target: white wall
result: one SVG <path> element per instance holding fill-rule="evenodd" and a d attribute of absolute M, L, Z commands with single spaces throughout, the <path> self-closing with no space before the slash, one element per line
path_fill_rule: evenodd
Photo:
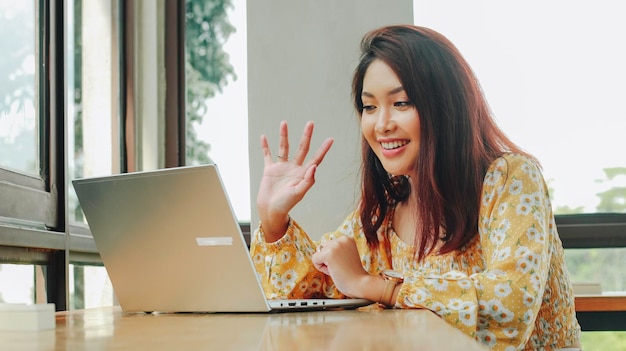
<path fill-rule="evenodd" d="M 259 139 L 261 134 L 267 134 L 274 155 L 277 155 L 278 127 L 281 120 L 288 120 L 292 149 L 297 146 L 304 124 L 309 120 L 315 121 L 316 125 L 312 145 L 312 154 L 326 137 L 335 137 L 335 143 L 316 173 L 316 184 L 291 214 L 313 238 L 317 239 L 324 233 L 335 229 L 356 205 L 359 193 L 360 141 L 359 125 L 351 103 L 351 84 L 352 74 L 358 60 L 360 38 L 369 30 L 388 24 L 413 23 L 413 0 L 318 0 L 314 1 L 264 0 L 247 1 L 248 59 L 248 120 L 251 194 L 251 224 L 254 229 L 257 225 L 256 196 L 263 169 L 263 162 Z"/>

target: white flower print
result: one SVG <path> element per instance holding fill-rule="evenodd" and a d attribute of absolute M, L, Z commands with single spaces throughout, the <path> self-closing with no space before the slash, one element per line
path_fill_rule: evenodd
<path fill-rule="evenodd" d="M 552 324 L 547 321 L 543 318 L 540 318 L 539 323 L 541 327 L 541 329 L 545 330 L 549 330 L 552 326 Z"/>
<path fill-rule="evenodd" d="M 531 240 L 540 243 L 544 241 L 545 237 L 545 236 L 542 231 L 537 230 L 534 226 L 527 229 L 526 234 L 530 241 Z"/>
<path fill-rule="evenodd" d="M 460 287 L 465 290 L 470 289 L 472 285 L 471 281 L 468 279 L 460 279 L 462 280 L 458 280 L 457 283 L 459 286 Z"/>
<path fill-rule="evenodd" d="M 505 235 L 504 231 L 497 229 L 491 232 L 490 236 L 490 240 L 493 244 L 497 246 L 501 245 L 504 241 L 506 236 Z"/>
<path fill-rule="evenodd" d="M 511 253 L 511 248 L 508 246 L 498 250 L 494 251 L 494 255 L 497 261 L 503 261 L 510 257 Z"/>
<path fill-rule="evenodd" d="M 306 281 L 302 281 L 298 286 L 299 291 L 304 293 L 305 292 L 308 290 L 308 283 Z"/>
<path fill-rule="evenodd" d="M 512 291 L 512 290 L 509 283 L 501 283 L 496 285 L 494 291 L 497 297 L 504 298 L 502 297 L 507 297 Z"/>
<path fill-rule="evenodd" d="M 303 252 L 301 251 L 297 251 L 295 255 L 296 259 L 297 262 L 299 263 L 305 260 L 305 256 Z"/>
<path fill-rule="evenodd" d="M 514 179 L 511 183 L 509 187 L 509 193 L 512 195 L 517 195 L 521 193 L 523 186 L 523 182 L 517 179 Z"/>
<path fill-rule="evenodd" d="M 495 185 L 496 181 L 496 178 L 493 172 L 490 172 L 486 174 L 484 178 L 484 184 L 489 185 Z"/>
<path fill-rule="evenodd" d="M 530 275 L 530 281 L 532 285 L 535 290 L 539 290 L 541 283 L 541 278 L 539 274 L 539 273 L 536 272 Z"/>
<path fill-rule="evenodd" d="M 443 316 L 449 313 L 449 311 L 446 307 L 445 305 L 440 302 L 436 301 L 437 302 L 433 302 L 429 307 L 430 310 L 436 313 L 441 316 Z"/>
<path fill-rule="evenodd" d="M 460 310 L 465 302 L 465 301 L 462 300 L 457 298 L 453 298 L 449 300 L 449 302 L 447 308 L 451 310 L 456 311 Z"/>
<path fill-rule="evenodd" d="M 494 319 L 499 323 L 506 323 L 511 321 L 514 317 L 514 313 L 508 309 L 507 309 L 500 303 L 500 307 L 498 311 L 494 313 Z"/>
<path fill-rule="evenodd" d="M 523 194 L 519 197 L 521 205 L 522 204 L 525 204 L 531 207 L 536 205 L 534 196 L 531 194 Z"/>
<path fill-rule="evenodd" d="M 511 311 L 504 307 L 501 301 L 496 299 L 492 299 L 487 301 L 485 305 L 486 310 L 485 311 L 488 315 L 492 316 L 497 322 L 501 323 L 505 323 L 511 321 L 515 315 Z"/>
<path fill-rule="evenodd" d="M 498 228 L 498 230 L 504 232 L 502 233 L 506 233 L 511 227 L 510 219 L 506 218 L 502 220 Z"/>
<path fill-rule="evenodd" d="M 437 291 L 442 292 L 448 289 L 448 281 L 443 279 L 433 279 L 429 281 L 432 283 L 433 288 Z"/>
<path fill-rule="evenodd" d="M 427 290 L 422 288 L 418 289 L 414 292 L 414 293 L 407 297 L 407 299 L 411 301 L 413 303 L 419 305 L 424 304 L 424 302 L 431 297 L 431 293 Z"/>
<path fill-rule="evenodd" d="M 506 211 L 508 207 L 508 203 L 504 202 L 500 204 L 499 203 L 498 209 L 498 213 L 499 215 L 503 215 L 505 211 Z"/>
<path fill-rule="evenodd" d="M 543 192 L 539 191 L 531 194 L 529 195 L 532 197 L 533 201 L 534 204 L 538 206 L 542 205 L 543 202 L 545 198 Z"/>
<path fill-rule="evenodd" d="M 258 253 L 253 256 L 253 261 L 255 264 L 259 264 L 263 262 L 264 258 L 264 255 L 260 254 L 262 253 Z"/>
<path fill-rule="evenodd" d="M 536 211 L 533 213 L 533 217 L 537 222 L 541 223 L 545 222 L 544 221 L 545 216 L 543 211 Z"/>
<path fill-rule="evenodd" d="M 329 284 L 325 285 L 323 290 L 325 295 L 330 296 L 333 292 L 334 288 L 335 290 L 335 285 L 333 284 Z"/>
<path fill-rule="evenodd" d="M 521 257 L 526 255 L 531 250 L 527 247 L 525 246 L 521 246 L 516 250 L 515 255 L 515 257 Z"/>
<path fill-rule="evenodd" d="M 522 203 L 520 203 L 516 208 L 516 213 L 519 215 L 527 215 L 531 212 L 532 208 L 526 204 Z"/>
<path fill-rule="evenodd" d="M 523 257 L 516 262 L 516 270 L 526 274 L 530 272 L 532 269 L 533 268 L 531 262 L 530 262 L 524 257 Z"/>
<path fill-rule="evenodd" d="M 291 290 L 294 288 L 296 277 L 296 272 L 292 269 L 285 271 L 282 276 L 282 285 L 289 290 Z"/>
<path fill-rule="evenodd" d="M 484 289 L 483 285 L 481 281 L 476 279 L 472 279 L 473 284 L 475 289 L 479 292 L 482 292 Z M 473 268 L 478 269 L 480 268 L 476 266 Z M 477 273 L 478 271 L 474 272 Z"/>
<path fill-rule="evenodd" d="M 524 173 L 528 174 L 532 174 L 534 171 L 530 166 L 528 163 L 524 163 L 521 168 Z"/>
<path fill-rule="evenodd" d="M 538 268 L 539 264 L 539 255 L 538 255 L 533 252 L 529 251 L 524 257 L 534 269 Z"/>
<path fill-rule="evenodd" d="M 459 319 L 464 325 L 468 326 L 472 326 L 476 325 L 476 316 L 477 318 L 476 309 L 476 305 L 473 305 L 475 304 L 469 302 L 465 302 L 462 307 L 462 308 L 459 312 Z"/>
<path fill-rule="evenodd" d="M 496 338 L 495 334 L 490 331 L 485 329 L 486 330 L 481 330 L 476 333 L 476 339 L 483 344 L 490 348 L 494 347 L 496 342 Z"/>
<path fill-rule="evenodd" d="M 504 351 L 517 351 L 517 347 L 510 345 L 506 347 Z"/>
<path fill-rule="evenodd" d="M 523 303 L 525 307 L 529 307 L 535 304 L 535 297 L 530 294 L 527 292 L 525 292 L 524 295 L 523 299 Z"/>
<path fill-rule="evenodd" d="M 529 195 L 525 194 L 524 194 L 519 197 L 520 201 L 516 208 L 516 210 L 517 214 L 522 215 L 528 215 L 532 210 L 535 205 L 533 197 Z"/>
<path fill-rule="evenodd" d="M 462 279 L 464 276 L 465 275 L 457 270 L 454 270 L 449 272 L 444 273 L 442 277 L 445 279 L 455 280 Z"/>
<path fill-rule="evenodd" d="M 504 158 L 500 158 L 496 160 L 496 168 L 501 168 L 505 166 L 506 166 L 506 162 Z"/>
<path fill-rule="evenodd" d="M 482 199 L 483 205 L 488 205 L 490 202 L 491 204 L 492 199 L 494 196 L 493 192 L 488 193 L 486 192 L 484 193 L 483 194 Z"/>
<path fill-rule="evenodd" d="M 489 321 L 486 317 L 482 316 L 479 315 L 477 324 L 478 330 L 489 328 Z"/>
<path fill-rule="evenodd" d="M 531 310 L 529 310 L 525 312 L 522 318 L 522 321 L 526 324 L 528 325 L 529 324 L 532 322 L 533 315 Z"/>
<path fill-rule="evenodd" d="M 291 259 L 291 254 L 290 252 L 285 250 L 286 251 L 281 252 L 281 259 L 282 263 L 288 263 Z"/>
<path fill-rule="evenodd" d="M 512 338 L 516 337 L 519 333 L 520 332 L 516 329 L 518 328 L 511 327 L 509 328 L 507 328 L 503 329 L 503 332 L 506 337 Z"/>
<path fill-rule="evenodd" d="M 530 339 L 530 342 L 533 347 L 534 351 L 535 350 L 541 351 L 545 349 L 542 347 L 542 343 L 538 336 L 536 335 L 532 335 Z"/>
<path fill-rule="evenodd" d="M 270 278 L 270 284 L 274 287 L 279 290 L 281 290 L 285 287 L 284 286 L 282 278 L 281 280 L 279 274 L 275 273 L 271 273 Z"/>
<path fill-rule="evenodd" d="M 319 291 L 322 283 L 321 284 L 321 280 L 319 278 L 315 278 L 313 279 L 312 279 L 310 284 L 308 287 L 308 293 L 314 293 Z"/>
<path fill-rule="evenodd" d="M 506 274 L 504 271 L 497 269 L 493 269 L 483 275 L 487 278 L 493 281 L 494 280 L 498 280 L 506 276 Z"/>

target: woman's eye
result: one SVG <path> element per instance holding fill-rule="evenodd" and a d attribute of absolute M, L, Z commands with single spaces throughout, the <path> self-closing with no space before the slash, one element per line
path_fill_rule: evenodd
<path fill-rule="evenodd" d="M 364 105 L 363 108 L 363 112 L 369 112 L 373 111 L 376 107 L 372 105 Z"/>
<path fill-rule="evenodd" d="M 396 107 L 407 107 L 411 105 L 411 103 L 407 101 L 397 101 L 399 102 L 395 102 L 394 105 Z"/>

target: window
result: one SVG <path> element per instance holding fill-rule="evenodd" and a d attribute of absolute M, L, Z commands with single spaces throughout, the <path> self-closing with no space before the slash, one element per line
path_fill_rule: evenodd
<path fill-rule="evenodd" d="M 542 163 L 556 214 L 560 216 L 587 213 L 620 213 L 625 215 L 606 217 L 588 228 L 585 235 L 591 247 L 593 235 L 599 236 L 605 221 L 623 220 L 626 215 L 626 160 L 619 150 L 626 150 L 626 139 L 622 135 L 626 125 L 624 118 L 626 111 L 619 96 L 626 96 L 626 67 L 622 64 L 626 59 L 626 45 L 622 44 L 621 36 L 626 30 L 626 25 L 618 14 L 622 10 L 620 4 L 605 1 L 597 3 L 558 1 L 533 1 L 515 4 L 486 1 L 472 4 L 460 1 L 439 2 L 415 0 L 415 22 L 440 31 L 454 42 L 475 71 L 498 122 L 513 141 L 536 156 Z M 579 249 L 567 251 L 568 264 L 575 280 L 600 281 L 606 290 L 626 290 L 626 274 L 610 269 L 626 265 L 624 249 Z M 567 245 L 569 228 L 559 226 L 563 240 Z M 558 218 L 560 223 L 572 220 Z M 592 259 L 601 256 L 607 260 Z"/>
<path fill-rule="evenodd" d="M 39 162 L 38 135 L 40 122 L 38 118 L 38 92 L 35 88 L 38 79 L 37 54 L 38 56 L 36 30 L 39 25 L 36 21 L 36 5 L 35 1 L 13 2 L 3 1 L 0 5 L 0 27 L 3 33 L 12 33 L 16 35 L 3 35 L 0 41 L 0 48 L 5 54 L 0 61 L 0 68 L 1 76 L 9 78 L 0 87 L 0 166 L 31 175 L 37 175 L 39 170 Z"/>
<path fill-rule="evenodd" d="M 542 164 L 546 180 L 550 189 L 558 227 L 564 246 L 567 263 L 573 282 L 600 282 L 604 291 L 626 291 L 626 273 L 621 269 L 626 263 L 626 159 L 621 150 L 626 150 L 626 141 L 624 137 L 626 109 L 621 101 L 626 94 L 626 66 L 626 47 L 622 39 L 626 26 L 621 17 L 623 5 L 609 1 L 529 1 L 514 3 L 484 0 L 479 2 L 414 0 L 415 23 L 440 31 L 456 45 L 475 71 L 498 123 L 513 141 L 537 157 Z M 585 349 L 601 349 L 623 344 L 623 333 L 582 333 Z"/>
<path fill-rule="evenodd" d="M 186 45 L 187 67 L 187 146 L 187 165 L 211 162 L 215 162 L 218 166 L 237 218 L 243 223 L 250 223 L 250 195 L 248 161 L 247 94 L 246 19 L 246 0 L 226 1 L 224 7 L 215 9 L 210 2 L 187 1 Z M 209 15 L 216 24 L 211 26 L 207 20 Z M 213 72 L 223 72 L 218 75 Z"/>
<path fill-rule="evenodd" d="M 626 140 L 623 136 L 625 109 L 620 98 L 626 95 L 626 67 L 622 64 L 626 59 L 626 46 L 619 40 L 626 29 L 626 25 L 619 14 L 623 10 L 621 4 L 610 2 L 528 1 L 516 4 L 487 1 L 472 3 L 457 1 L 438 2 L 417 0 L 414 7 L 416 23 L 428 26 L 440 31 L 451 39 L 465 56 L 476 73 L 499 124 L 515 142 L 539 158 L 544 168 L 544 174 L 552 190 L 553 206 L 559 214 L 599 212 L 626 212 L 626 161 L 619 150 L 626 150 Z"/>
<path fill-rule="evenodd" d="M 0 204 L 0 270 L 5 277 L 17 271 L 27 275 L 28 279 L 0 285 L 3 300 L 12 295 L 19 301 L 43 301 L 56 299 L 59 285 L 53 282 L 58 278 L 63 279 L 63 272 L 58 269 L 63 256 L 56 253 L 64 247 L 64 236 L 53 234 L 63 223 L 57 202 L 62 198 L 62 168 L 57 157 L 58 146 L 54 144 L 62 134 L 53 126 L 60 120 L 56 104 L 49 103 L 61 93 L 56 85 L 57 65 L 44 63 L 55 62 L 58 45 L 52 33 L 57 33 L 56 21 L 51 21 L 57 8 L 42 0 L 11 2 L 4 1 L 0 5 L 0 27 L 5 34 L 0 40 L 0 47 L 4 52 L 0 66 L 2 81 L 0 85 L 0 176 L 0 197 L 4 199 Z M 17 290 L 22 292 L 18 298 L 14 294 Z M 64 303 L 60 302 L 59 306 L 63 309 Z M 29 251 L 28 247 L 38 247 Z"/>

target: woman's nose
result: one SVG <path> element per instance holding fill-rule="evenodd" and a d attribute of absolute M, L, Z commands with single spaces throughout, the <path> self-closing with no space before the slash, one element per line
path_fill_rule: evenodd
<path fill-rule="evenodd" d="M 379 112 L 375 127 L 375 132 L 382 134 L 386 133 L 392 130 L 393 126 L 393 121 L 391 113 L 389 110 L 390 109 L 382 108 L 379 111 Z"/>

